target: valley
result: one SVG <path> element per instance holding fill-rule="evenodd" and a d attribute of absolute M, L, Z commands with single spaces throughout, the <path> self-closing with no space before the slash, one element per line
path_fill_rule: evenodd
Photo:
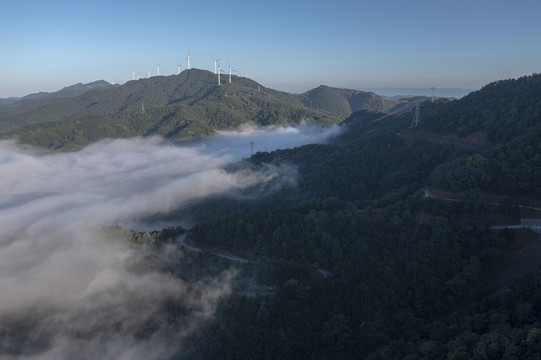
<path fill-rule="evenodd" d="M 0 308 L 0 350 L 15 357 L 28 353 L 38 356 L 56 348 L 59 338 L 44 330 L 55 321 L 76 329 L 61 334 L 70 343 L 82 343 L 90 351 L 95 343 L 117 338 L 130 345 L 161 346 L 160 358 L 246 359 L 307 358 L 535 358 L 541 326 L 541 273 L 536 256 L 541 235 L 528 229 L 494 228 L 500 225 L 518 225 L 523 218 L 541 218 L 541 125 L 540 108 L 541 74 L 494 82 L 458 100 L 414 98 L 392 101 L 371 93 L 321 86 L 298 96 L 269 89 L 249 79 L 234 76 L 231 84 L 216 85 L 212 73 L 191 68 L 177 75 L 130 81 L 126 85 L 91 90 L 65 98 L 38 98 L 21 113 L 16 102 L 0 106 L 2 173 L 0 212 L 6 239 L 0 245 L 0 264 L 10 264 L 10 278 L 1 278 L 3 287 L 26 301 L 11 309 Z M 144 231 L 127 230 L 126 225 L 149 219 L 172 226 Z M 112 305 L 120 316 L 98 321 L 88 330 L 83 324 Z M 50 293 L 40 283 L 71 295 L 64 301 L 51 300 L 52 306 L 40 304 Z M 420 103 L 421 123 L 412 129 L 413 108 Z M 270 147 L 289 135 L 302 141 Z M 9 279 L 25 279 L 25 287 Z M 65 308 L 67 322 L 58 319 Z M 65 281 L 60 286 L 56 280 L 60 273 Z M 16 121 L 18 129 L 8 129 Z"/>

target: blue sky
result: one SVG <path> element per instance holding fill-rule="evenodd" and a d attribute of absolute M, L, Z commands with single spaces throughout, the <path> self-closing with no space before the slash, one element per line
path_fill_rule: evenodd
<path fill-rule="evenodd" d="M 177 62 L 185 69 L 189 49 L 193 67 L 213 70 L 211 55 L 222 58 L 222 68 L 227 68 L 227 59 L 238 72 L 272 88 L 290 91 L 306 90 L 322 84 L 352 88 L 389 87 L 456 87 L 476 89 L 491 81 L 522 76 L 541 71 L 541 0 L 464 0 L 442 1 L 437 0 L 325 1 L 314 0 L 264 1 L 114 1 L 0 0 L 0 97 L 19 96 L 38 91 L 55 91 L 72 84 L 102 79 L 110 82 L 121 83 L 132 78 L 132 72 L 141 77 L 147 77 L 149 68 L 154 76 L 159 63 L 161 76 L 177 73 Z"/>

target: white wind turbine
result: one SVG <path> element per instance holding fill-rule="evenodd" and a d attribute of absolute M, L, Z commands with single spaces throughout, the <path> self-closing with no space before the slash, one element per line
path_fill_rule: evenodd
<path fill-rule="evenodd" d="M 212 55 L 210 56 L 214 61 L 214 70 L 216 75 L 217 73 L 217 64 L 219 68 L 219 61 L 223 59 L 219 58 L 221 59 L 214 58 Z"/>
<path fill-rule="evenodd" d="M 148 78 L 152 77 L 151 76 L 150 68 L 148 68 Z"/>
<path fill-rule="evenodd" d="M 181 66 L 180 64 L 177 64 L 178 72 L 179 75 L 181 71 L 180 72 Z"/>
<path fill-rule="evenodd" d="M 221 79 L 220 74 L 221 76 L 221 69 L 218 63 L 217 73 L 218 77 L 218 86 L 222 85 L 221 84 Z"/>
<path fill-rule="evenodd" d="M 237 72 L 236 70 L 232 70 L 232 69 L 228 60 L 228 64 L 229 72 L 228 70 L 229 79 L 229 83 L 231 83 L 231 78 L 232 72 Z"/>
<path fill-rule="evenodd" d="M 160 76 L 160 66 L 158 63 L 157 68 L 157 75 Z"/>
<path fill-rule="evenodd" d="M 187 59 L 187 68 L 188 70 L 192 67 L 190 67 L 190 63 L 191 59 L 189 49 L 188 51 L 188 55 L 186 61 Z"/>

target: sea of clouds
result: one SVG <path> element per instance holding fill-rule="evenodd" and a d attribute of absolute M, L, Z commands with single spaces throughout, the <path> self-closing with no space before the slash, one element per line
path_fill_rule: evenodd
<path fill-rule="evenodd" d="M 188 284 L 170 274 L 154 270 L 144 249 L 129 247 L 127 242 L 116 238 L 103 229 L 112 226 L 132 223 L 141 218 L 169 212 L 191 202 L 211 196 L 230 193 L 275 179 L 280 168 L 268 166 L 257 169 L 224 170 L 225 165 L 250 155 L 250 142 L 271 150 L 280 147 L 291 147 L 313 142 L 321 142 L 338 132 L 337 128 L 299 127 L 282 127 L 263 130 L 247 130 L 235 133 L 221 133 L 214 138 L 177 144 L 156 137 L 106 140 L 69 153 L 52 153 L 11 141 L 0 141 L 0 352 L 2 359 L 154 359 L 167 358 L 175 352 L 184 338 L 196 330 L 200 323 L 213 314 L 218 300 L 231 292 L 232 271 L 225 271 L 215 278 L 204 279 L 194 284 Z M 157 316 L 158 307 L 165 299 L 181 304 L 190 315 L 185 325 L 172 329 L 167 320 Z M 152 336 L 141 336 L 138 332 L 152 318 Z M 159 256 L 167 260 L 176 249 L 164 248 Z"/>

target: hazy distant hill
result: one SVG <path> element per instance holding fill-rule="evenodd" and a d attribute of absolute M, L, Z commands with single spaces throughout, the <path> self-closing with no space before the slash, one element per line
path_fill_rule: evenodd
<path fill-rule="evenodd" d="M 16 106 L 39 106 L 40 103 L 35 100 L 44 100 L 46 101 L 54 99 L 60 99 L 72 97 L 80 95 L 90 90 L 97 89 L 105 89 L 117 86 L 119 85 L 113 85 L 103 80 L 99 80 L 93 82 L 84 84 L 80 83 L 65 87 L 58 91 L 50 93 L 48 92 L 43 92 L 33 93 L 19 98 L 15 97 L 4 99 L 0 99 L 0 105 L 7 105 L 15 103 L 21 103 Z"/>
<path fill-rule="evenodd" d="M 42 98 L 50 99 L 65 98 L 77 96 L 82 94 L 90 90 L 99 89 L 107 89 L 118 86 L 120 85 L 113 85 L 103 80 L 100 80 L 85 84 L 79 83 L 66 87 L 56 92 L 48 94 Z"/>
<path fill-rule="evenodd" d="M 352 109 L 362 108 L 383 110 L 401 102 L 392 102 L 372 94 L 368 95 L 368 101 L 360 101 L 361 92 L 341 90 L 323 87 L 303 95 L 296 95 L 267 88 L 250 79 L 234 76 L 230 84 L 226 75 L 222 75 L 222 85 L 218 87 L 216 75 L 208 71 L 192 69 L 173 76 L 159 76 L 128 82 L 124 85 L 111 88 L 89 90 L 77 96 L 44 100 L 43 98 L 30 102 L 31 106 L 17 107 L 17 103 L 0 108 L 0 123 L 5 131 L 17 126 L 21 129 L 4 134 L 4 137 L 16 136 L 23 141 L 51 148 L 59 148 L 68 145 L 81 145 L 108 137 L 122 137 L 159 135 L 171 138 L 177 138 L 212 134 L 216 129 L 233 129 L 243 124 L 266 125 L 296 123 L 305 120 L 321 123 L 336 123 L 351 113 Z M 70 90 L 76 91 L 77 87 Z"/>
<path fill-rule="evenodd" d="M 16 128 L 35 121 L 26 121 L 28 114 L 32 114 L 37 111 L 39 113 L 38 109 L 56 104 L 59 101 L 81 95 L 91 90 L 112 88 L 119 85 L 112 85 L 104 80 L 100 80 L 85 84 L 79 83 L 64 88 L 56 92 L 51 93 L 45 92 L 41 92 L 30 94 L 20 98 L 0 99 L 0 130 Z M 61 107 L 60 103 L 58 106 Z"/>
<path fill-rule="evenodd" d="M 413 104 L 423 99 L 420 98 L 403 98 L 396 100 L 387 99 L 372 92 L 368 92 L 357 90 L 334 88 L 322 85 L 316 88 L 299 95 L 300 98 L 306 106 L 337 115 L 344 118 L 359 110 L 368 110 L 384 112 L 390 112 L 407 103 Z M 403 110 L 409 110 L 412 107 Z"/>
<path fill-rule="evenodd" d="M 384 87 L 379 88 L 370 88 L 358 89 L 364 91 L 373 92 L 380 95 L 394 99 L 405 97 L 418 96 L 432 96 L 432 88 L 404 88 Z M 450 88 L 435 88 L 434 96 L 439 97 L 443 97 L 462 98 L 476 89 Z"/>
<path fill-rule="evenodd" d="M 13 103 L 19 100 L 20 99 L 15 97 L 12 97 L 8 98 L 0 98 L 0 106 L 8 105 Z"/>

